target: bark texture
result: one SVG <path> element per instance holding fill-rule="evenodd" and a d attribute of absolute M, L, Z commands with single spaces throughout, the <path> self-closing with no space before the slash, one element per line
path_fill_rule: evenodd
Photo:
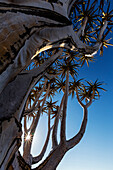
<path fill-rule="evenodd" d="M 61 55 L 61 51 L 57 51 L 54 55 L 46 60 L 41 66 L 30 71 L 25 71 L 25 69 L 33 60 L 41 52 L 50 49 L 66 48 L 70 50 L 76 50 L 81 53 L 88 55 L 92 55 L 94 53 L 98 51 L 102 44 L 101 41 L 102 36 L 107 26 L 107 21 L 105 21 L 101 30 L 100 31 L 98 39 L 94 46 L 89 46 L 83 43 L 80 39 L 80 34 L 83 33 L 87 22 L 87 18 L 85 21 L 81 30 L 77 33 L 74 32 L 72 24 L 69 18 L 70 11 L 72 6 L 77 0 L 59 0 L 54 3 L 50 3 L 50 1 L 42 0 L 25 0 L 27 1 L 19 0 L 0 0 L 0 169 L 4 170 L 8 168 L 14 159 L 13 165 L 14 169 L 19 169 L 16 166 L 17 157 L 16 154 L 18 149 L 21 144 L 21 134 L 22 136 L 21 122 L 26 102 L 29 94 L 31 90 L 34 86 L 46 73 L 47 68 Z M 56 120 L 56 130 L 54 127 L 53 143 L 54 149 L 47 158 L 40 166 L 34 169 L 51 170 L 55 169 L 70 146 L 68 146 L 71 142 L 71 148 L 77 144 L 76 137 L 66 143 L 65 126 L 66 128 L 66 109 L 67 105 L 68 89 L 62 105 L 63 109 L 63 119 L 61 125 L 61 141 L 59 145 L 58 145 L 55 132 L 56 133 L 58 125 L 58 120 Z M 78 134 L 83 136 L 86 127 L 87 121 L 86 116 L 81 126 L 83 131 Z M 82 105 L 82 107 L 88 107 L 92 101 L 90 101 L 89 105 L 86 106 Z M 82 140 L 80 136 L 79 141 Z M 79 103 L 81 104 L 81 100 Z"/>

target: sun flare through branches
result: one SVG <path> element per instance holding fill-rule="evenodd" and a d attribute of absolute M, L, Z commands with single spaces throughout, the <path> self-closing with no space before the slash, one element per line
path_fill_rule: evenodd
<path fill-rule="evenodd" d="M 33 137 L 29 134 L 26 134 L 25 137 L 25 141 L 31 142 L 32 138 Z"/>

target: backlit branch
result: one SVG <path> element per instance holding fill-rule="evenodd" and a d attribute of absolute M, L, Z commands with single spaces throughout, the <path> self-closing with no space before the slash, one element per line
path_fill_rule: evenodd
<path fill-rule="evenodd" d="M 76 96 L 78 101 L 80 105 L 84 108 L 85 106 L 82 102 L 79 97 L 78 90 L 77 86 L 76 88 L 75 86 Z"/>
<path fill-rule="evenodd" d="M 69 86 L 69 70 L 67 70 L 66 81 L 65 94 L 63 106 L 63 112 L 61 124 L 60 135 L 60 139 L 61 141 L 59 142 L 64 143 L 66 142 L 66 119 L 67 105 L 68 98 Z"/>
<path fill-rule="evenodd" d="M 26 109 L 24 112 L 24 116 L 29 114 L 36 110 L 40 105 L 40 104 L 42 100 L 39 100 L 39 99 L 41 95 L 44 91 L 48 80 L 46 79 L 44 84 L 43 87 L 39 93 L 37 91 L 37 95 L 34 102 L 33 103 L 33 104 L 30 109 Z M 38 103 L 36 106 L 37 101 Z"/>
<path fill-rule="evenodd" d="M 39 100 L 37 105 L 33 107 L 32 107 L 29 109 L 25 110 L 24 114 L 22 115 L 25 116 L 27 115 L 28 116 L 32 113 L 38 110 L 40 106 L 40 104 L 42 101 L 43 100 Z"/>
<path fill-rule="evenodd" d="M 79 143 L 83 136 L 85 132 L 87 124 L 87 120 L 88 112 L 87 108 L 92 104 L 92 101 L 94 97 L 95 93 L 95 91 L 93 91 L 93 92 L 90 99 L 89 98 L 89 102 L 85 105 L 82 103 L 79 97 L 78 90 L 76 86 L 76 93 L 77 99 L 80 105 L 82 106 L 83 110 L 83 120 L 79 131 L 74 137 L 67 141 L 67 146 L 68 150 L 72 148 Z"/>
<path fill-rule="evenodd" d="M 35 119 L 35 121 L 30 133 L 33 134 L 34 134 L 39 120 L 39 116 L 41 113 L 46 100 L 47 96 L 49 92 L 50 86 L 50 85 L 49 83 L 47 91 L 44 97 L 42 105 L 41 105 L 39 110 Z"/>
<path fill-rule="evenodd" d="M 64 101 L 65 95 L 66 94 L 64 94 L 61 101 L 60 106 L 58 109 L 58 112 L 55 118 L 54 123 L 52 135 L 52 147 L 53 149 L 57 147 L 56 146 L 58 145 L 57 137 L 57 133 L 58 127 L 59 119 L 62 109 Z"/>
<path fill-rule="evenodd" d="M 47 135 L 44 146 L 43 147 L 41 153 L 37 156 L 32 158 L 32 164 L 38 163 L 43 157 L 46 151 L 49 141 L 50 135 L 50 131 L 51 133 L 52 128 L 50 128 L 50 111 L 48 114 L 48 131 Z"/>
<path fill-rule="evenodd" d="M 35 122 L 35 116 L 33 114 L 32 117 L 33 119 L 31 124 L 29 128 L 28 130 L 27 128 L 27 134 L 30 130 L 31 131 L 32 128 Z"/>
<path fill-rule="evenodd" d="M 87 107 L 84 107 L 83 110 L 84 114 L 82 123 L 79 131 L 74 137 L 67 141 L 67 146 L 68 150 L 72 148 L 79 143 L 83 136 L 85 132 L 87 123 L 87 113 L 88 115 Z"/>

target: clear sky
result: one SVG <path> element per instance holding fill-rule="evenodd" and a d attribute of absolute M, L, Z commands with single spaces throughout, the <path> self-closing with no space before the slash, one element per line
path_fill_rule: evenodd
<path fill-rule="evenodd" d="M 101 56 L 97 55 L 96 60 L 94 63 L 90 63 L 89 69 L 85 64 L 80 70 L 79 73 L 79 78 L 86 78 L 87 80 L 91 80 L 95 81 L 98 77 L 99 81 L 103 81 L 106 83 L 103 87 L 108 91 L 104 92 L 101 91 L 101 95 L 100 99 L 96 101 L 92 104 L 88 110 L 89 114 L 88 115 L 88 122 L 86 132 L 80 143 L 71 150 L 66 154 L 61 162 L 58 167 L 57 170 L 113 170 L 113 47 L 108 46 L 108 49 L 104 48 L 104 52 L 103 56 Z M 82 109 L 75 99 L 72 102 L 71 98 L 69 101 L 68 107 L 68 111 L 67 134 L 67 138 L 71 137 L 79 130 L 81 121 L 82 121 Z M 43 132 L 44 134 L 46 128 L 45 123 L 45 118 L 42 118 L 42 120 L 40 123 L 40 127 L 38 132 L 37 133 L 34 141 L 34 145 L 32 153 L 35 154 L 40 150 L 42 143 L 43 139 L 42 141 Z M 113 3 L 111 0 L 112 10 L 113 8 Z M 113 40 L 109 41 L 113 44 Z M 113 38 L 113 33 L 112 36 Z"/>

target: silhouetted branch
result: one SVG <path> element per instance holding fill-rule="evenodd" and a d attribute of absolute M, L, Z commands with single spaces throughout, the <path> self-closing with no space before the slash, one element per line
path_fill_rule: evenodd
<path fill-rule="evenodd" d="M 57 147 L 56 146 L 58 145 L 57 137 L 57 133 L 58 127 L 59 119 L 63 105 L 65 96 L 65 94 L 64 94 L 61 101 L 60 106 L 58 110 L 58 112 L 55 118 L 54 123 L 52 137 L 52 147 L 53 149 Z"/>
<path fill-rule="evenodd" d="M 68 150 L 72 148 L 79 143 L 83 136 L 85 132 L 87 123 L 87 113 L 88 115 L 87 107 L 84 107 L 83 110 L 84 114 L 82 123 L 79 131 L 74 137 L 69 140 L 68 140 L 66 144 L 67 144 L 67 148 Z"/>
<path fill-rule="evenodd" d="M 48 131 L 47 135 L 46 140 L 42 149 L 41 153 L 37 156 L 32 158 L 32 164 L 38 163 L 43 157 L 46 151 L 49 141 L 50 135 L 50 131 L 51 133 L 52 128 L 50 128 L 50 112 L 49 110 L 48 117 Z"/>
<path fill-rule="evenodd" d="M 61 141 L 59 142 L 64 143 L 66 142 L 66 119 L 67 105 L 68 98 L 69 86 L 69 69 L 67 72 L 66 78 L 66 82 L 65 93 L 63 107 L 63 112 L 61 124 L 60 135 L 60 139 Z"/>

